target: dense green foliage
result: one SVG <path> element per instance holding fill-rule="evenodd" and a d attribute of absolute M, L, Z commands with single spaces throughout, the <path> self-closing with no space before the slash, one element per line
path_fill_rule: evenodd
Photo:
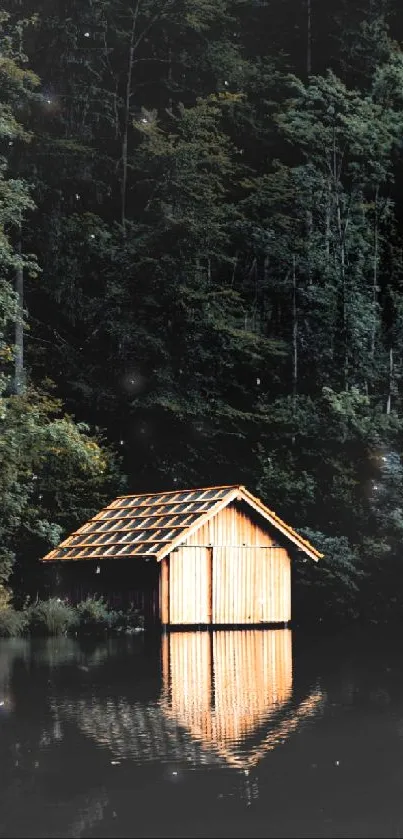
<path fill-rule="evenodd" d="M 2 501 L 0 582 L 6 580 L 17 555 L 14 576 L 21 588 L 35 557 L 115 492 L 123 471 L 133 492 L 218 483 L 244 482 L 291 523 L 307 532 L 327 556 L 319 568 L 296 562 L 297 601 L 305 614 L 389 618 L 400 615 L 403 604 L 400 546 L 403 533 L 402 399 L 403 345 L 403 205 L 401 200 L 403 115 L 403 14 L 396 0 L 310 0 L 132 0 L 44 0 L 39 4 L 6 0 L 1 32 L 0 91 L 0 355 L 4 370 L 1 390 L 0 495 Z M 12 387 L 13 356 L 21 360 L 21 286 L 13 282 L 24 274 L 26 388 Z M 104 439 L 90 433 L 89 427 L 104 428 Z"/>
<path fill-rule="evenodd" d="M 24 274 L 34 283 L 38 282 L 39 270 L 35 254 L 24 254 L 21 248 L 21 238 L 28 213 L 34 210 L 33 187 L 18 171 L 13 171 L 13 156 L 17 146 L 24 150 L 34 139 L 21 122 L 37 100 L 38 77 L 25 67 L 26 57 L 22 51 L 22 39 L 29 22 L 14 22 L 2 12 L 0 18 L 0 38 L 2 46 L 0 60 L 0 142 L 3 154 L 0 158 L 0 489 L 1 506 L 0 527 L 0 588 L 12 578 L 15 591 L 29 589 L 37 571 L 34 560 L 58 542 L 62 533 L 81 522 L 84 514 L 91 515 L 121 484 L 114 458 L 99 436 L 90 434 L 89 427 L 64 414 L 61 401 L 54 396 L 54 387 L 33 374 L 29 385 L 18 380 L 17 360 L 22 354 L 24 312 L 15 278 Z"/>

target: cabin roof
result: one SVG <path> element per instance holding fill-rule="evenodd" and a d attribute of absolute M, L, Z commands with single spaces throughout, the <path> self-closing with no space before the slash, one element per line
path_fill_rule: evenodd
<path fill-rule="evenodd" d="M 242 485 L 232 485 L 149 494 L 130 495 L 119 497 L 45 556 L 42 561 L 70 561 L 86 559 L 104 559 L 126 557 L 152 557 L 159 561 L 181 544 L 204 524 L 233 501 L 242 501 L 311 558 L 316 561 L 323 556 L 320 552 L 256 498 Z"/>

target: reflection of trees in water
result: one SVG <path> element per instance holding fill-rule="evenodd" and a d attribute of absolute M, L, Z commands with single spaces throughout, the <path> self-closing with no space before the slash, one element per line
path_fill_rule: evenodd
<path fill-rule="evenodd" d="M 52 673 L 64 667 L 68 668 L 72 666 L 87 671 L 92 667 L 100 667 L 114 651 L 108 644 L 85 649 L 72 639 L 63 637 L 34 641 L 23 639 L 13 639 L 0 641 L 0 721 L 7 719 L 8 728 L 14 729 L 13 722 L 18 722 L 17 728 L 20 734 L 10 748 L 14 757 L 14 765 L 20 766 L 24 760 L 33 761 L 38 750 L 53 743 L 58 743 L 62 738 L 62 728 L 57 709 L 53 709 L 53 715 L 49 714 L 49 688 L 52 683 Z M 17 718 L 9 717 L 13 711 Z M 30 745 L 24 749 L 23 743 Z"/>
<path fill-rule="evenodd" d="M 20 785 L 9 786 L 1 796 L 0 835 L 5 836 L 32 839 L 37 836 L 43 839 L 73 837 L 77 839 L 95 828 L 102 822 L 109 803 L 109 797 L 105 790 L 94 790 L 89 793 L 75 796 L 67 801 L 50 802 L 48 798 L 42 793 L 25 788 Z"/>
<path fill-rule="evenodd" d="M 28 655 L 27 641 L 20 639 L 0 640 L 0 712 L 4 712 L 11 709 L 13 703 L 10 682 L 14 661 L 27 659 Z"/>
<path fill-rule="evenodd" d="M 57 773 L 52 777 L 52 766 L 58 765 L 56 755 L 63 743 L 63 728 L 57 708 L 51 711 L 49 704 L 50 677 L 52 670 L 89 658 L 71 639 L 62 638 L 36 642 L 20 639 L 0 640 L 0 775 L 2 779 L 0 790 L 0 835 L 24 837 L 80 836 L 101 820 L 109 797 L 103 788 L 66 797 L 57 789 L 57 798 L 53 801 L 50 785 L 57 777 Z M 98 664 L 106 658 L 98 655 L 95 660 Z"/>
<path fill-rule="evenodd" d="M 70 665 L 79 666 L 96 667 L 105 663 L 114 653 L 116 649 L 116 643 L 115 639 L 110 639 L 97 645 L 91 645 L 83 646 L 74 639 L 66 637 L 55 637 L 31 642 L 31 647 L 32 655 L 36 666 L 44 666 L 50 669 L 72 666 Z"/>

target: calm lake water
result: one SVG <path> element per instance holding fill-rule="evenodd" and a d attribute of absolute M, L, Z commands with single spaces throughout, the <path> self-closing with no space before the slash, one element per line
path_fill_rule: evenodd
<path fill-rule="evenodd" d="M 403 637 L 372 632 L 317 638 L 286 630 L 174 633 L 162 639 L 128 638 L 84 645 L 69 639 L 0 641 L 0 836 L 13 837 L 403 837 Z"/>

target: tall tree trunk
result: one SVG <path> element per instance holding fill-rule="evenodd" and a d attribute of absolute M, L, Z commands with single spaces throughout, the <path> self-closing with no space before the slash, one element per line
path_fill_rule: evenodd
<path fill-rule="evenodd" d="M 332 188 L 330 180 L 328 178 L 327 185 L 327 200 L 326 204 L 325 225 L 325 248 L 326 262 L 327 268 L 329 268 L 330 260 L 330 251 L 331 229 L 331 202 Z"/>
<path fill-rule="evenodd" d="M 172 93 L 172 81 L 173 77 L 172 68 L 172 62 L 173 58 L 171 46 L 169 46 L 168 57 L 168 81 L 170 93 Z M 168 111 L 173 115 L 173 99 L 170 94 L 168 106 Z"/>
<path fill-rule="evenodd" d="M 377 319 L 377 306 L 378 284 L 378 271 L 379 249 L 379 218 L 378 214 L 379 194 L 379 188 L 377 185 L 375 195 L 375 207 L 374 230 L 374 243 L 373 266 L 372 300 L 372 318 L 370 354 L 372 363 L 375 358 L 375 348 Z"/>
<path fill-rule="evenodd" d="M 339 258 L 340 280 L 341 310 L 341 325 L 342 333 L 341 338 L 342 354 L 343 388 L 348 391 L 349 365 L 349 356 L 347 320 L 347 296 L 346 273 L 346 259 L 344 234 L 342 219 L 340 201 L 337 195 L 336 204 L 339 245 Z"/>
<path fill-rule="evenodd" d="M 341 326 L 342 332 L 341 338 L 343 386 L 348 391 L 349 367 L 349 348 L 348 344 L 347 301 L 346 262 L 346 254 L 345 241 L 347 226 L 347 219 L 343 221 L 343 217 L 340 196 L 340 177 L 338 167 L 336 136 L 335 129 L 333 129 L 333 171 L 332 175 L 337 224 L 338 242 L 338 257 L 337 262 L 340 275 L 341 317 L 342 322 Z"/>
<path fill-rule="evenodd" d="M 137 15 L 139 5 L 137 2 L 137 9 L 133 16 L 133 22 L 130 35 L 129 56 L 127 68 L 125 104 L 125 110 L 123 127 L 122 148 L 122 194 L 121 217 L 123 236 L 126 236 L 126 213 L 127 191 L 127 176 L 129 128 L 130 120 L 130 99 L 132 87 L 134 52 L 134 38 L 136 29 Z"/>
<path fill-rule="evenodd" d="M 307 76 L 310 76 L 312 72 L 312 0 L 306 0 L 307 4 L 307 47 L 306 62 Z"/>
<path fill-rule="evenodd" d="M 313 224 L 313 216 L 312 212 L 309 208 L 306 212 L 306 220 L 307 242 L 307 260 L 308 280 L 308 284 L 311 285 L 312 283 L 312 276 L 311 253 L 312 244 Z"/>
<path fill-rule="evenodd" d="M 389 355 L 389 372 L 388 393 L 386 409 L 386 414 L 388 415 L 391 413 L 392 401 L 393 382 L 394 374 L 394 365 L 393 350 L 394 349 L 390 348 Z"/>
<path fill-rule="evenodd" d="M 18 232 L 18 238 L 16 248 L 19 260 L 16 270 L 15 279 L 15 290 L 17 298 L 17 308 L 15 324 L 15 349 L 14 372 L 14 392 L 19 395 L 23 392 L 25 383 L 24 368 L 24 326 L 23 321 L 24 299 L 24 277 L 21 257 L 22 251 L 22 234 L 21 225 L 19 225 Z"/>
<path fill-rule="evenodd" d="M 296 259 L 294 255 L 293 258 L 292 289 L 293 290 L 292 299 L 292 390 L 293 398 L 295 399 L 298 389 L 298 319 L 297 296 Z"/>
<path fill-rule="evenodd" d="M 292 281 L 292 395 L 294 411 L 296 407 L 296 400 L 298 389 L 298 314 L 297 291 L 296 258 L 294 254 L 293 258 Z M 295 435 L 292 438 L 292 445 L 295 445 Z"/>
<path fill-rule="evenodd" d="M 133 12 L 133 18 L 130 36 L 126 85 L 124 119 L 122 141 L 122 172 L 121 195 L 121 221 L 123 236 L 126 237 L 126 215 L 127 193 L 128 155 L 128 139 L 130 120 L 130 103 L 132 84 L 135 50 L 136 48 L 135 39 L 137 20 L 140 7 L 140 0 L 137 0 L 136 8 Z"/>
<path fill-rule="evenodd" d="M 126 222 L 127 186 L 128 164 L 128 139 L 130 120 L 130 103 L 133 73 L 136 52 L 139 46 L 148 34 L 155 23 L 159 20 L 166 10 L 171 4 L 171 0 L 165 0 L 141 31 L 136 38 L 137 25 L 140 9 L 140 4 L 141 0 L 137 0 L 134 10 L 131 10 L 132 18 L 132 25 L 130 35 L 128 60 L 126 80 L 126 86 L 124 112 L 122 142 L 122 171 L 121 198 L 121 221 L 123 236 L 126 237 Z"/>

